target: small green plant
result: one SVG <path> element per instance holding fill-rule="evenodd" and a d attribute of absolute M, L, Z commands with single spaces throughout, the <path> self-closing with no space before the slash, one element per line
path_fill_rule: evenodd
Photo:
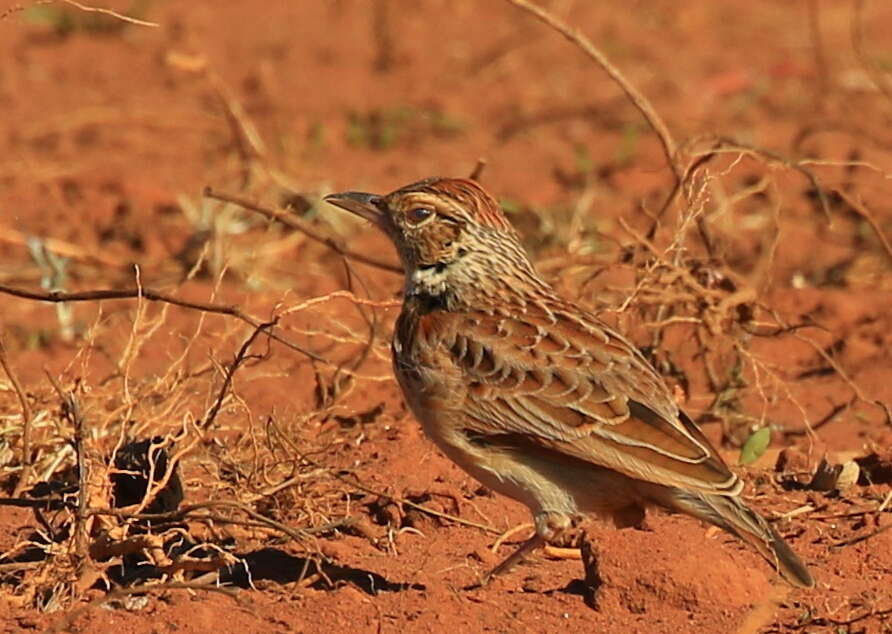
<path fill-rule="evenodd" d="M 578 173 L 582 176 L 589 174 L 594 170 L 595 164 L 591 156 L 588 146 L 580 143 L 574 146 L 574 152 L 575 166 Z"/>
<path fill-rule="evenodd" d="M 615 152 L 615 162 L 620 166 L 626 166 L 633 160 L 638 148 L 638 144 L 642 130 L 640 124 L 628 123 L 623 128 L 621 141 Z"/>
<path fill-rule="evenodd" d="M 771 436 L 770 430 L 768 426 L 757 429 L 747 439 L 741 449 L 739 460 L 739 464 L 744 465 L 752 463 L 764 454 L 770 444 Z"/>
<path fill-rule="evenodd" d="M 521 205 L 517 200 L 510 198 L 504 197 L 499 199 L 499 203 L 503 211 L 507 214 L 514 214 L 518 213 L 521 209 Z"/>

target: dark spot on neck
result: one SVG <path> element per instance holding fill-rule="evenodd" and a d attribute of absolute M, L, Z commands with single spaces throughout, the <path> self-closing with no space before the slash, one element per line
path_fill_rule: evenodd
<path fill-rule="evenodd" d="M 429 293 L 425 291 L 412 293 L 411 299 L 418 314 L 422 315 L 439 310 L 449 310 L 449 293 L 447 292 L 436 294 Z"/>

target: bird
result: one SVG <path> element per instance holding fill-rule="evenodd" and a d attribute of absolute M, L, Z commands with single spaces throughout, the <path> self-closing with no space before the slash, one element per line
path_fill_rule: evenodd
<path fill-rule="evenodd" d="M 729 467 L 692 419 L 681 410 L 664 380 L 635 346 L 591 312 L 561 295 L 539 274 L 498 202 L 474 179 L 432 177 L 382 195 L 351 191 L 328 194 L 324 200 L 371 222 L 390 238 L 397 250 L 405 276 L 402 305 L 391 344 L 393 369 L 407 405 L 427 436 L 445 456 L 486 487 L 529 507 L 536 533 L 484 578 L 503 574 L 541 545 L 558 543 L 589 515 L 612 521 L 618 527 L 641 526 L 649 506 L 685 514 L 721 528 L 754 548 L 793 586 L 807 588 L 815 584 L 807 567 L 768 522 L 740 499 L 744 482 Z"/>

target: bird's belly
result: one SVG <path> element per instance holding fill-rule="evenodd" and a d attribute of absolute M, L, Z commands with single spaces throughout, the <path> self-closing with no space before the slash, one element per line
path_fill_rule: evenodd
<path fill-rule="evenodd" d="M 533 515 L 541 511 L 557 512 L 572 515 L 591 513 L 612 518 L 616 512 L 640 501 L 634 481 L 619 473 L 596 466 L 577 462 L 569 464 L 542 454 L 517 448 L 510 449 L 472 440 L 461 430 L 461 426 L 427 412 L 415 412 L 426 434 L 448 458 L 483 485 L 495 492 L 521 502 L 529 508 Z"/>
<path fill-rule="evenodd" d="M 483 485 L 495 492 L 523 503 L 534 513 L 542 510 L 557 511 L 574 515 L 577 511 L 577 506 L 573 498 L 557 483 L 525 460 L 523 456 L 496 450 L 471 442 L 465 434 L 460 431 L 453 432 L 437 426 L 421 423 L 425 433 L 448 458 Z"/>

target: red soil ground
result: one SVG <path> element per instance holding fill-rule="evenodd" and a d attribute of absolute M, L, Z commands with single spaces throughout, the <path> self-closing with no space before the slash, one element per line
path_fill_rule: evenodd
<path fill-rule="evenodd" d="M 643 252 L 624 260 L 636 233 L 646 232 L 673 182 L 660 145 L 638 112 L 599 68 L 563 38 L 506 2 L 361 0 L 179 3 L 157 0 L 107 4 L 159 24 L 157 28 L 126 24 L 62 4 L 9 6 L 0 29 L 0 285 L 39 290 L 50 274 L 28 250 L 29 236 L 66 258 L 64 290 L 152 287 L 189 300 L 232 304 L 262 320 L 277 314 L 285 337 L 356 372 L 353 381 L 281 344 L 256 341 L 211 429 L 199 436 L 192 426 L 218 398 L 227 366 L 252 329 L 230 316 L 133 301 L 69 303 L 70 318 L 49 305 L 0 294 L 3 346 L 34 414 L 34 478 L 58 479 L 73 457 L 60 453 L 71 435 L 47 373 L 78 394 L 96 450 L 109 454 L 120 435 L 184 434 L 196 440 L 180 463 L 187 503 L 235 499 L 292 528 L 311 528 L 351 516 L 357 523 L 299 542 L 272 531 L 190 519 L 185 531 L 250 561 L 253 584 L 234 598 L 205 590 L 170 589 L 103 605 L 104 582 L 70 595 L 48 588 L 64 558 L 14 575 L 0 567 L 0 626 L 11 632 L 55 628 L 86 632 L 327 631 L 889 632 L 892 623 L 892 426 L 881 403 L 892 403 L 892 269 L 890 187 L 892 147 L 891 5 L 867 2 L 860 20 L 849 3 L 551 1 L 548 8 L 588 35 L 648 98 L 689 153 L 711 147 L 710 134 L 766 151 L 761 155 L 738 149 L 713 159 L 702 190 L 693 191 L 719 252 L 709 264 L 694 226 L 678 229 L 679 211 L 671 210 L 655 240 L 661 250 L 679 235 L 691 257 L 733 275 L 787 323 L 807 326 L 776 337 L 753 337 L 726 318 L 711 339 L 729 406 L 718 409 L 690 323 L 665 328 L 660 359 L 683 404 L 733 465 L 752 430 L 769 424 L 773 446 L 744 472 L 752 505 L 771 519 L 813 569 L 818 587 L 794 591 L 748 548 L 689 519 L 652 513 L 644 530 L 592 527 L 604 581 L 594 610 L 583 601 L 581 563 L 537 556 L 484 589 L 466 589 L 510 549 L 490 550 L 499 533 L 528 520 L 524 509 L 481 488 L 425 441 L 390 376 L 388 342 L 400 292 L 400 276 L 344 259 L 325 246 L 201 195 L 205 185 L 274 207 L 288 203 L 309 226 L 358 250 L 395 263 L 385 238 L 318 201 L 328 191 L 352 188 L 383 192 L 430 175 L 468 175 L 480 156 L 489 161 L 482 182 L 502 199 L 547 278 L 648 344 L 656 317 L 638 302 L 618 316 L 610 311 L 632 295 Z M 21 407 L 6 373 L 0 384 L 0 482 L 9 496 L 21 473 Z M 858 458 L 862 477 L 843 491 L 819 492 L 803 487 L 824 455 L 835 464 Z M 12 553 L 41 524 L 29 509 L 0 506 L 0 553 Z M 343 297 L 305 307 L 300 302 L 347 288 L 380 304 L 360 310 Z M 751 355 L 734 382 L 733 341 Z M 323 575 L 301 576 L 308 554 L 324 560 Z M 829 218 L 820 210 L 811 175 L 829 197 Z M 451 517 L 439 517 L 387 499 L 405 499 Z"/>

